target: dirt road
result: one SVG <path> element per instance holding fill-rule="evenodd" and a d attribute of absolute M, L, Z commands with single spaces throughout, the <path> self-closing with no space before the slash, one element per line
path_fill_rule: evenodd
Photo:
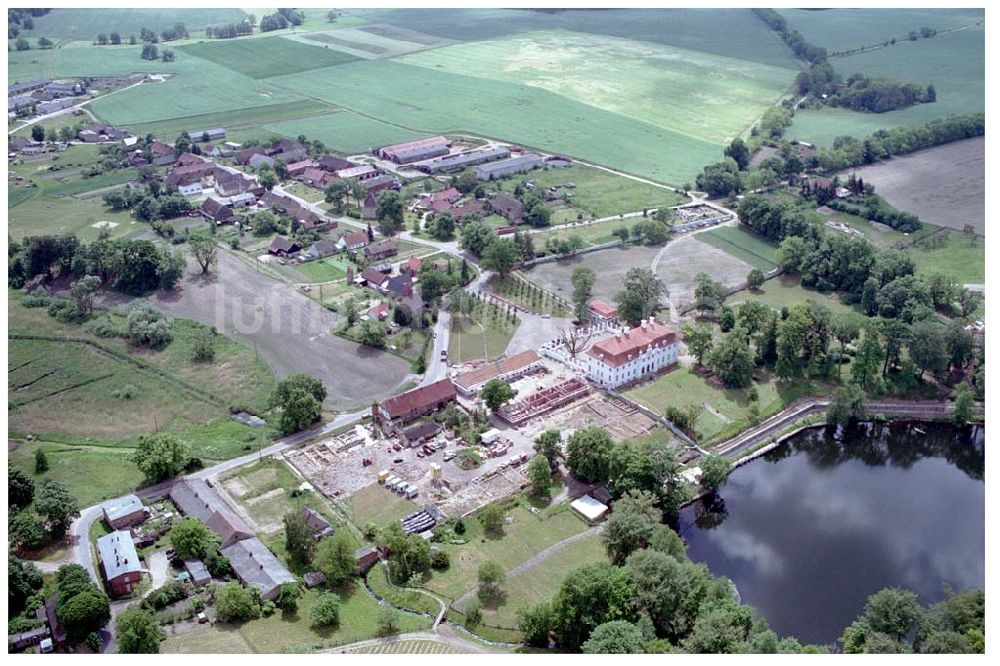
<path fill-rule="evenodd" d="M 188 317 L 215 327 L 221 332 L 254 348 L 280 378 L 300 371 L 322 379 L 328 390 L 327 407 L 340 411 L 359 409 L 391 394 L 409 375 L 409 364 L 396 356 L 351 342 L 332 334 L 331 329 L 341 318 L 284 283 L 275 280 L 229 252 L 219 250 L 217 271 L 204 276 L 197 274 L 200 270 L 191 261 L 187 274 L 178 288 L 172 292 L 159 292 L 151 299 L 154 306 L 170 315 Z"/>

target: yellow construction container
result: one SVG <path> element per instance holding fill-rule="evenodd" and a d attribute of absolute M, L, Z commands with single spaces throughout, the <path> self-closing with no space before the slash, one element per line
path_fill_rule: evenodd
<path fill-rule="evenodd" d="M 433 480 L 439 480 L 441 477 L 441 468 L 440 464 L 431 462 L 430 467 Z"/>
<path fill-rule="evenodd" d="M 377 476 L 379 483 L 384 483 L 390 475 L 390 470 L 384 470 L 379 472 Z"/>

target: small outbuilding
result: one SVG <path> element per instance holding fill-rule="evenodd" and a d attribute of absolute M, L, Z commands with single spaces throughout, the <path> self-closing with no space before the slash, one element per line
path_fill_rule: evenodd
<path fill-rule="evenodd" d="M 184 559 L 184 570 L 188 573 L 190 580 L 196 587 L 200 587 L 206 585 L 211 582 L 211 575 L 207 567 L 201 559 L 195 558 Z"/>
<path fill-rule="evenodd" d="M 571 509 L 580 515 L 589 524 L 595 524 L 601 521 L 609 511 L 609 507 L 588 495 L 584 495 L 571 503 Z"/>
<path fill-rule="evenodd" d="M 135 494 L 130 494 L 122 497 L 106 501 L 101 506 L 105 522 L 114 530 L 118 530 L 142 523 L 146 518 L 146 508 Z"/>

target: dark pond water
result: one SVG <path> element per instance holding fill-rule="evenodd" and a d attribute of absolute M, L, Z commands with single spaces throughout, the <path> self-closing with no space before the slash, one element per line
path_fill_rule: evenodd
<path fill-rule="evenodd" d="M 832 644 L 860 612 L 868 595 L 890 585 L 914 589 L 924 604 L 943 599 L 947 585 L 957 590 L 984 586 L 984 432 L 982 428 L 954 428 L 944 425 L 862 425 L 844 432 L 818 428 L 799 435 L 763 457 L 733 472 L 714 502 L 686 507 L 679 523 L 692 560 L 706 563 L 714 574 L 727 576 L 735 582 L 744 602 L 756 607 L 780 636 L 794 635 L 804 643 Z"/>

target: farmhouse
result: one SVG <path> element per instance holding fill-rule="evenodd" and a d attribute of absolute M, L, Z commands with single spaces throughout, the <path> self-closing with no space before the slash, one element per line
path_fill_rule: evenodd
<path fill-rule="evenodd" d="M 510 157 L 510 152 L 507 148 L 497 147 L 487 149 L 470 151 L 415 163 L 413 166 L 427 173 L 431 174 L 461 170 L 467 167 L 481 164 L 491 161 Z"/>
<path fill-rule="evenodd" d="M 308 159 L 288 164 L 286 168 L 288 176 L 294 178 L 300 176 L 309 168 L 317 166 L 317 163 L 311 159 Z"/>
<path fill-rule="evenodd" d="M 534 350 L 526 350 L 502 360 L 486 364 L 476 369 L 458 375 L 454 381 L 455 386 L 462 395 L 473 399 L 490 380 L 497 379 L 509 383 L 534 372 L 542 367 L 540 358 Z"/>
<path fill-rule="evenodd" d="M 123 497 L 106 501 L 101 506 L 105 522 L 113 529 L 118 530 L 142 523 L 146 518 L 146 510 L 140 499 L 134 493 Z"/>
<path fill-rule="evenodd" d="M 441 135 L 429 138 L 387 146 L 377 150 L 375 155 L 399 164 L 407 164 L 440 156 L 448 153 L 451 142 Z"/>
<path fill-rule="evenodd" d="M 375 244 L 369 246 L 364 249 L 364 253 L 367 258 L 371 260 L 381 260 L 398 254 L 398 242 L 394 239 L 387 239 Z"/>
<path fill-rule="evenodd" d="M 524 206 L 518 199 L 511 195 L 503 193 L 498 193 L 490 202 L 491 206 L 496 213 L 515 224 L 521 222 L 524 212 Z"/>
<path fill-rule="evenodd" d="M 228 559 L 238 579 L 245 585 L 256 587 L 260 590 L 261 599 L 272 600 L 277 597 L 283 584 L 296 582 L 295 578 L 257 537 L 242 539 L 220 549 L 220 553 Z"/>
<path fill-rule="evenodd" d="M 204 161 L 174 168 L 164 179 L 165 184 L 169 186 L 177 187 L 199 181 L 203 178 L 207 178 L 211 177 L 215 170 L 215 164 L 209 161 Z"/>
<path fill-rule="evenodd" d="M 596 299 L 591 301 L 588 309 L 591 323 L 598 325 L 605 324 L 615 325 L 618 320 L 618 307 Z"/>
<path fill-rule="evenodd" d="M 450 211 L 456 222 L 461 223 L 464 217 L 468 215 L 483 215 L 485 211 L 485 207 L 483 202 L 477 200 L 475 201 L 468 202 L 454 208 Z"/>
<path fill-rule="evenodd" d="M 192 153 L 182 153 L 175 161 L 175 166 L 188 166 L 188 165 L 205 163 L 207 159 Z"/>
<path fill-rule="evenodd" d="M 131 532 L 119 530 L 99 538 L 96 543 L 100 564 L 100 569 L 110 596 L 120 596 L 130 594 L 135 586 L 141 581 L 142 576 L 145 571 L 142 567 L 130 533 Z"/>
<path fill-rule="evenodd" d="M 212 157 L 220 157 L 224 155 L 224 151 L 217 146 L 210 143 L 205 143 L 201 148 L 201 154 Z"/>
<path fill-rule="evenodd" d="M 408 260 L 400 265 L 400 272 L 409 275 L 415 280 L 421 271 L 423 260 L 419 257 L 415 256 L 408 259 Z"/>
<path fill-rule="evenodd" d="M 368 220 L 377 219 L 377 200 L 374 192 L 369 191 L 365 199 L 362 209 L 362 219 Z"/>
<path fill-rule="evenodd" d="M 261 153 L 257 153 L 250 157 L 247 163 L 251 168 L 256 169 L 260 168 L 263 164 L 273 167 L 276 159 Z"/>
<path fill-rule="evenodd" d="M 301 251 L 301 245 L 296 241 L 290 240 L 282 236 L 276 236 L 267 248 L 267 253 L 277 256 L 288 256 Z"/>
<path fill-rule="evenodd" d="M 338 240 L 337 245 L 338 249 L 343 250 L 356 250 L 368 245 L 369 241 L 368 235 L 363 231 L 353 231 L 344 235 Z"/>
<path fill-rule="evenodd" d="M 370 287 L 382 290 L 388 280 L 388 276 L 372 266 L 369 266 L 364 269 L 358 279 L 362 281 L 362 283 L 367 282 Z"/>
<path fill-rule="evenodd" d="M 386 291 L 399 299 L 407 298 L 413 296 L 413 281 L 409 274 L 401 274 L 396 276 L 390 277 L 385 286 Z"/>
<path fill-rule="evenodd" d="M 324 155 L 318 162 L 318 167 L 328 172 L 332 173 L 355 166 L 355 164 L 347 160 L 331 155 Z"/>
<path fill-rule="evenodd" d="M 192 142 L 201 142 L 218 141 L 224 139 L 226 135 L 224 128 L 213 128 L 215 129 L 189 131 L 188 134 Z"/>
<path fill-rule="evenodd" d="M 198 518 L 218 534 L 222 540 L 222 546 L 253 536 L 253 533 L 245 523 L 208 485 L 205 481 L 188 479 L 175 484 L 170 491 L 170 498 L 180 512 L 186 516 Z"/>
<path fill-rule="evenodd" d="M 423 445 L 429 439 L 437 435 L 442 429 L 441 424 L 431 421 L 416 424 L 404 430 L 400 435 L 401 443 L 412 448 Z"/>
<path fill-rule="evenodd" d="M 314 510 L 308 507 L 303 507 L 301 512 L 306 523 L 313 532 L 313 538 L 317 540 L 330 535 L 334 534 L 334 529 L 328 521 L 324 517 Z"/>
<path fill-rule="evenodd" d="M 384 431 L 394 429 L 412 421 L 417 418 L 434 413 L 456 400 L 456 392 L 455 387 L 451 380 L 446 378 L 428 385 L 414 389 L 402 394 L 390 398 L 377 405 L 373 405 L 372 410 L 373 419 Z"/>
<path fill-rule="evenodd" d="M 325 189 L 330 183 L 336 180 L 336 176 L 318 167 L 313 166 L 309 166 L 302 171 L 298 177 L 299 180 L 310 186 L 321 189 Z"/>
<path fill-rule="evenodd" d="M 326 239 L 315 242 L 305 253 L 305 258 L 310 259 L 319 259 L 331 256 L 337 253 L 337 247 L 335 243 L 329 240 Z"/>
<path fill-rule="evenodd" d="M 527 153 L 520 156 L 496 162 L 475 166 L 474 170 L 479 180 L 488 181 L 519 173 L 524 173 L 544 165 L 545 161 L 543 157 L 534 153 Z"/>
<path fill-rule="evenodd" d="M 586 353 L 587 377 L 604 388 L 614 388 L 640 380 L 676 363 L 678 346 L 676 332 L 652 319 L 642 321 L 640 326 L 609 336 L 595 343 Z"/>
<path fill-rule="evenodd" d="M 151 161 L 154 166 L 165 166 L 173 163 L 176 158 L 174 147 L 159 141 L 154 141 L 149 145 L 149 149 L 152 159 Z"/>
<path fill-rule="evenodd" d="M 378 304 L 369 308 L 367 312 L 368 317 L 379 321 L 383 321 L 387 318 L 389 313 L 388 306 L 384 303 L 378 303 Z"/>
<path fill-rule="evenodd" d="M 229 223 L 234 221 L 235 217 L 233 210 L 214 198 L 208 197 L 202 204 L 201 211 L 203 216 L 219 225 Z"/>
<path fill-rule="evenodd" d="M 250 164 L 250 159 L 256 155 L 265 155 L 266 153 L 265 149 L 259 146 L 254 146 L 249 148 L 238 151 L 234 157 L 234 162 L 238 165 L 244 166 Z"/>
<path fill-rule="evenodd" d="M 389 174 L 383 174 L 368 178 L 362 181 L 363 184 L 367 189 L 369 193 L 376 193 L 389 188 L 398 188 L 397 184 L 398 182 L 396 178 Z"/>

